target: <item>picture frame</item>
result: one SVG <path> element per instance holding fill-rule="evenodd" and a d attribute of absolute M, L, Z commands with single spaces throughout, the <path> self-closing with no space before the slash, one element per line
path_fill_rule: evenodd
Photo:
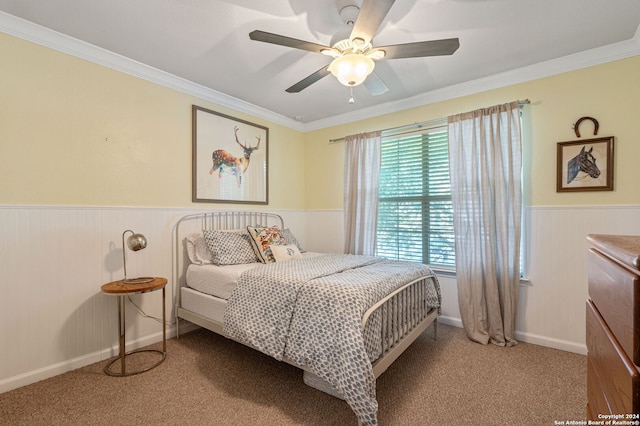
<path fill-rule="evenodd" d="M 603 137 L 590 139 L 561 142 L 557 143 L 557 192 L 605 191 L 613 191 L 614 165 L 614 137 Z"/>
<path fill-rule="evenodd" d="M 192 110 L 192 202 L 247 204 L 268 204 L 268 170 L 269 128 L 205 108 L 193 105 Z"/>

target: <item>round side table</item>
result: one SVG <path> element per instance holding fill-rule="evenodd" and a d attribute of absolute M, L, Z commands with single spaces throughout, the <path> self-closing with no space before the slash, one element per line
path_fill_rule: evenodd
<path fill-rule="evenodd" d="M 106 365 L 103 370 L 107 375 L 120 377 L 133 375 L 148 371 L 160 365 L 166 359 L 166 319 L 165 296 L 165 287 L 167 283 L 167 278 L 155 277 L 151 282 L 138 284 L 126 283 L 122 280 L 116 281 L 102 285 L 101 288 L 102 292 L 108 295 L 118 296 L 118 318 L 119 340 L 119 355 Z M 163 334 L 163 347 L 162 351 L 153 349 L 140 349 L 131 351 L 127 353 L 125 350 L 125 296 L 138 293 L 144 293 L 162 289 L 162 312 Z M 159 354 L 161 357 L 159 361 L 149 367 L 143 369 L 127 372 L 126 367 L 126 356 L 140 352 L 150 352 Z M 111 366 L 120 359 L 121 367 L 120 372 L 115 372 L 111 371 Z"/>

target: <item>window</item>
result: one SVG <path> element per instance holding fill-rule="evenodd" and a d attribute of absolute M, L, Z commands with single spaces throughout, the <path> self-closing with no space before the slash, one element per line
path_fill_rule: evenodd
<path fill-rule="evenodd" d="M 450 268 L 455 268 L 455 248 L 449 171 L 447 127 L 443 126 L 409 134 L 383 136 L 381 144 L 381 162 L 379 196 L 379 210 L 377 236 L 377 255 L 389 258 L 414 261 L 432 265 Z"/>

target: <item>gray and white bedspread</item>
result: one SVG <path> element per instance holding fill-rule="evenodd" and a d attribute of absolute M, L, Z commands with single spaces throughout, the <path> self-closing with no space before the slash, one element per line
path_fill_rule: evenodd
<path fill-rule="evenodd" d="M 388 260 L 382 258 L 337 254 L 329 254 L 310 258 L 296 259 L 285 262 L 262 265 L 243 273 L 228 301 L 224 319 L 224 332 L 228 337 L 253 347 L 279 360 L 286 357 L 300 366 L 305 367 L 334 386 L 344 397 L 364 425 L 377 425 L 377 402 L 375 398 L 375 380 L 371 363 L 379 354 L 367 352 L 366 340 L 374 336 L 364 336 L 361 324 L 362 316 L 370 306 L 406 283 L 425 276 L 432 276 L 433 286 L 429 292 L 427 306 L 440 308 L 440 290 L 436 277 L 429 268 L 421 264 Z"/>

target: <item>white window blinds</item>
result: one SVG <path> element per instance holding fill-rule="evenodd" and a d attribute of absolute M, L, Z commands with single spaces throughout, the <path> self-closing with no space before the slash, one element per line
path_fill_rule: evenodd
<path fill-rule="evenodd" d="M 383 137 L 381 148 L 381 161 L 377 239 L 377 255 L 385 257 L 455 268 L 455 253 L 452 209 L 450 187 L 447 130 L 445 126 L 424 131 L 396 136 Z"/>

